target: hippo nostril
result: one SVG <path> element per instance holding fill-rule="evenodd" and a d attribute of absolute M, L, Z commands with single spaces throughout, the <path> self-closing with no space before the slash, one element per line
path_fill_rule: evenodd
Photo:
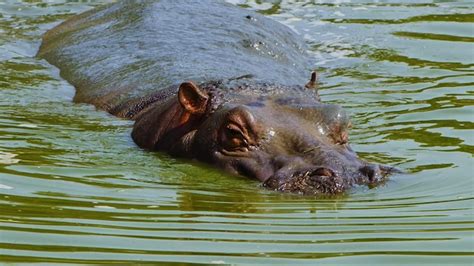
<path fill-rule="evenodd" d="M 334 176 L 334 172 L 331 170 L 330 169 L 322 167 L 317 169 L 310 174 L 313 176 L 323 176 L 330 177 Z"/>
<path fill-rule="evenodd" d="M 367 165 L 360 168 L 361 173 L 368 178 L 369 183 L 373 183 L 376 182 L 377 177 L 380 175 L 380 170 L 378 166 L 374 165 Z"/>
<path fill-rule="evenodd" d="M 318 168 L 309 170 L 302 170 L 296 171 L 292 173 L 289 175 L 291 179 L 306 178 L 331 178 L 336 176 L 334 172 L 330 169 L 322 167 Z"/>

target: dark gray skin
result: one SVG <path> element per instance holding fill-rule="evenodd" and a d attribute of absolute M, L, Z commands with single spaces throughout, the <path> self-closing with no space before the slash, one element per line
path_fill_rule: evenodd
<path fill-rule="evenodd" d="M 90 103 L 117 116 L 136 120 L 131 137 L 141 148 L 164 151 L 176 156 L 194 158 L 217 166 L 231 173 L 258 179 L 269 189 L 306 194 L 333 194 L 343 192 L 354 185 L 378 185 L 394 169 L 362 161 L 348 144 L 349 118 L 342 108 L 336 105 L 320 103 L 316 86 L 315 73 L 311 76 L 304 42 L 288 28 L 258 14 L 218 1 L 163 0 L 159 1 L 126 1 L 102 7 L 73 17 L 45 34 L 38 56 L 59 67 L 63 76 L 78 89 L 74 101 Z"/>

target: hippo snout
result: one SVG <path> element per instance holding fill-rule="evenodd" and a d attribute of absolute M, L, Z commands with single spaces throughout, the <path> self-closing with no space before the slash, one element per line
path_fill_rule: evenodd
<path fill-rule="evenodd" d="M 316 168 L 300 170 L 294 172 L 289 176 L 283 177 L 276 175 L 271 177 L 264 182 L 263 186 L 270 189 L 283 192 L 287 192 L 303 194 L 336 194 L 344 191 L 346 187 L 344 180 L 341 176 L 336 174 L 333 170 L 323 167 L 316 167 Z"/>
<path fill-rule="evenodd" d="M 374 164 L 369 164 L 362 166 L 356 171 L 349 174 L 336 171 L 326 167 L 316 167 L 298 170 L 284 177 L 277 174 L 267 179 L 263 184 L 263 186 L 269 189 L 277 191 L 303 194 L 307 195 L 326 194 L 336 194 L 344 192 L 350 187 L 354 185 L 364 185 L 373 186 L 383 182 L 388 172 L 378 165 Z"/>

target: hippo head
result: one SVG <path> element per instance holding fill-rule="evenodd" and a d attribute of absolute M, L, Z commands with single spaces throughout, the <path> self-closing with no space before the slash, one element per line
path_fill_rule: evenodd
<path fill-rule="evenodd" d="M 216 165 L 228 172 L 257 179 L 267 188 L 280 191 L 307 194 L 333 194 L 342 192 L 354 185 L 375 185 L 383 181 L 392 168 L 366 162 L 358 157 L 348 144 L 348 132 L 351 125 L 349 118 L 345 111 L 338 105 L 321 103 L 316 90 L 299 86 L 292 87 L 263 84 L 241 84 L 237 85 L 207 84 L 196 85 L 190 81 L 180 85 L 178 95 L 166 103 L 150 107 L 137 120 L 132 136 L 140 146 L 152 149 L 164 150 L 176 155 L 190 157 Z"/>

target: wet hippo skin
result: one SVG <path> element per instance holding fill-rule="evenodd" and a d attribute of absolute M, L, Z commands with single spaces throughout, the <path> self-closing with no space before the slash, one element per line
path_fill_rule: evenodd
<path fill-rule="evenodd" d="M 220 1 L 163 0 L 159 1 L 124 1 L 97 8 L 70 18 L 45 34 L 38 55 L 59 68 L 63 77 L 76 87 L 75 102 L 90 103 L 117 116 L 135 120 L 132 137 L 141 148 L 168 152 L 175 156 L 193 158 L 212 164 L 231 173 L 260 180 L 266 188 L 280 191 L 307 194 L 331 194 L 340 193 L 355 185 L 377 185 L 383 181 L 392 168 L 362 161 L 348 144 L 348 132 L 351 124 L 348 116 L 340 106 L 320 102 L 305 45 L 301 38 L 285 26 L 258 14 Z"/>

